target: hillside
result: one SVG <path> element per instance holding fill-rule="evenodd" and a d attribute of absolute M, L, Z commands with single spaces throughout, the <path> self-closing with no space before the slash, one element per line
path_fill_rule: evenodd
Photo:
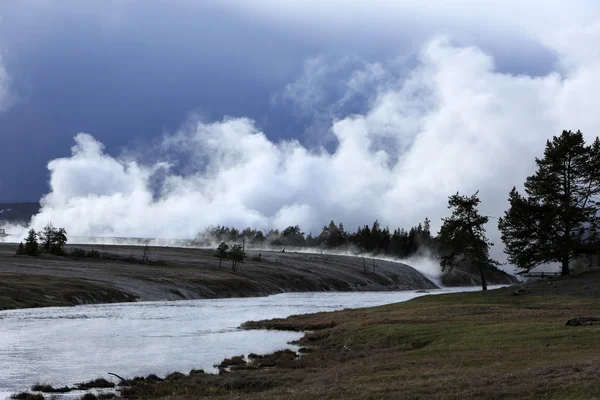
<path fill-rule="evenodd" d="M 480 273 L 477 266 L 474 264 L 463 264 L 443 276 L 441 280 L 443 285 L 449 287 L 476 285 L 481 285 L 481 280 Z M 518 282 L 515 277 L 497 268 L 490 268 L 485 271 L 485 276 L 488 283 L 492 282 L 494 284 L 510 284 Z"/>
<path fill-rule="evenodd" d="M 286 292 L 321 291 L 375 291 L 428 289 L 437 288 L 436 284 L 408 265 L 388 261 L 366 260 L 368 271 L 364 270 L 363 259 L 358 257 L 285 252 L 261 252 L 260 262 L 252 257 L 258 255 L 258 251 L 249 251 L 249 256 L 236 272 L 232 271 L 230 263 L 225 259 L 221 267 L 212 250 L 162 247 L 148 247 L 146 255 L 147 261 L 143 263 L 145 248 L 136 246 L 77 245 L 86 251 L 95 250 L 100 253 L 100 258 L 79 258 L 44 255 L 38 257 L 14 256 L 16 246 L 12 244 L 0 244 L 0 278 L 4 277 L 4 294 L 9 290 L 21 290 L 22 307 L 44 305 L 46 292 L 52 292 L 55 301 L 62 301 L 63 305 L 112 301 L 106 296 L 98 296 L 98 292 L 116 291 L 115 302 L 126 298 L 144 301 L 257 296 Z M 42 277 L 67 278 L 71 289 L 81 283 L 81 293 L 73 294 L 60 292 L 61 284 L 58 280 L 46 280 Z M 36 286 L 37 291 L 22 292 L 32 286 Z M 511 283 L 505 279 L 489 283 Z M 0 309 L 2 306 L 2 294 L 0 294 Z"/>

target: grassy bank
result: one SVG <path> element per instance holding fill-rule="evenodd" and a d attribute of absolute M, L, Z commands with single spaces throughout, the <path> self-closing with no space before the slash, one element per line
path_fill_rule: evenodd
<path fill-rule="evenodd" d="M 0 310 L 41 307 L 68 306 L 83 304 L 102 303 L 125 302 L 134 301 L 135 297 L 129 293 L 108 286 L 90 282 L 83 279 L 31 274 L 0 273 Z"/>
<path fill-rule="evenodd" d="M 409 302 L 373 308 L 314 314 L 246 324 L 247 326 L 274 329 L 310 330 L 299 343 L 310 349 L 299 358 L 277 358 L 265 369 L 251 363 L 233 372 L 220 375 L 195 374 L 153 383 L 141 383 L 124 394 L 131 398 L 190 399 L 194 398 L 295 399 L 319 398 L 370 399 L 427 399 L 432 398 L 473 399 L 526 398 L 575 399 L 600 398 L 598 367 L 600 360 L 600 326 L 565 326 L 566 320 L 580 316 L 600 316 L 600 303 L 594 298 L 555 293 L 561 283 L 543 282 L 552 293 L 513 295 L 514 288 L 506 288 L 493 291 L 420 297 Z"/>
<path fill-rule="evenodd" d="M 0 244 L 0 280 L 5 286 L 0 307 L 9 308 L 79 304 L 79 300 L 86 302 L 112 302 L 126 295 L 144 301 L 151 301 L 263 296 L 285 292 L 341 291 L 377 291 L 431 289 L 437 287 L 434 283 L 411 267 L 400 263 L 349 256 L 248 250 L 248 256 L 237 271 L 233 271 L 229 260 L 220 261 L 213 250 L 188 248 L 86 245 L 77 245 L 78 250 L 74 252 L 75 247 L 67 246 L 67 251 L 83 256 L 59 257 L 44 253 L 38 257 L 14 256 L 17 246 L 13 244 Z M 470 273 L 464 272 L 460 282 L 466 285 L 475 284 Z M 496 283 L 512 282 L 509 276 L 498 273 Z M 115 297 L 108 287 L 121 294 Z M 81 293 L 71 293 L 79 288 L 83 289 Z M 94 257 L 85 256 L 93 253 Z"/>

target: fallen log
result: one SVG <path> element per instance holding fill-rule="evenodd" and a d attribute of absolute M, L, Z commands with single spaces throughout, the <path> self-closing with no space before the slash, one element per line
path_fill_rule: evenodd
<path fill-rule="evenodd" d="M 592 323 L 599 322 L 600 322 L 600 318 L 592 317 L 577 317 L 579 318 L 574 318 L 567 321 L 565 325 L 566 326 L 590 326 L 594 324 Z"/>

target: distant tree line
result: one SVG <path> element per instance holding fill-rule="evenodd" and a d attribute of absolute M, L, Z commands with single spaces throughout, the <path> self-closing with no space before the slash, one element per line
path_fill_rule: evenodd
<path fill-rule="evenodd" d="M 299 226 L 290 226 L 281 231 L 276 229 L 269 230 L 268 232 L 247 228 L 241 231 L 235 228 L 220 226 L 209 227 L 206 231 L 206 235 L 198 238 L 201 242 L 202 238 L 221 243 L 233 243 L 244 242 L 257 246 L 292 247 L 302 247 L 328 249 L 346 249 L 351 247 L 360 252 L 389 255 L 403 258 L 412 256 L 423 246 L 434 246 L 435 240 L 430 231 L 430 220 L 426 218 L 424 222 L 407 230 L 398 228 L 391 231 L 388 226 L 382 228 L 377 219 L 371 226 L 365 225 L 357 228 L 355 232 L 350 232 L 345 229 L 342 223 L 337 224 L 332 220 L 328 225 L 324 226 L 321 232 L 315 236 L 311 233 L 305 234 Z"/>

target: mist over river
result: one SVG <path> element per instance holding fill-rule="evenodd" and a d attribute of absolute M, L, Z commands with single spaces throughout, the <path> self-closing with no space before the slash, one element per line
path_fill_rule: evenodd
<path fill-rule="evenodd" d="M 426 293 L 413 291 L 377 292 L 348 292 L 288 293 L 262 297 L 162 302 L 147 302 L 0 311 L 0 400 L 15 392 L 29 389 L 35 383 L 48 383 L 54 386 L 72 385 L 99 377 L 111 378 L 106 374 L 110 371 L 126 378 L 154 373 L 160 376 L 176 371 L 187 373 L 192 369 L 203 369 L 207 372 L 217 372 L 213 366 L 227 357 L 252 353 L 267 353 L 286 348 L 296 348 L 287 343 L 301 337 L 303 333 L 255 330 L 248 331 L 237 328 L 245 321 L 285 317 L 290 315 L 375 306 L 405 301 L 422 295 L 481 290 L 478 286 L 430 290 Z"/>

